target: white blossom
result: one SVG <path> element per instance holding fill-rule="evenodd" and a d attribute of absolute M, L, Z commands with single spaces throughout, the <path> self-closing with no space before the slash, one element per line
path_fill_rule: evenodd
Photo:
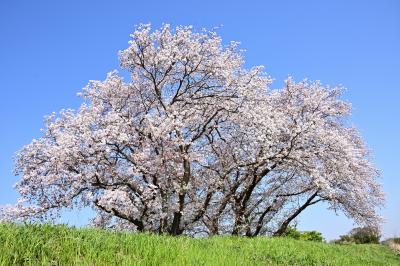
<path fill-rule="evenodd" d="M 43 136 L 24 147 L 15 158 L 15 172 L 21 178 L 16 187 L 21 197 L 17 206 L 2 209 L 2 219 L 41 219 L 55 217 L 62 207 L 92 207 L 97 213 L 91 224 L 102 227 L 175 234 L 193 234 L 205 232 L 209 234 L 241 234 L 251 236 L 262 234 L 281 234 L 291 222 L 306 208 L 321 201 L 327 202 L 332 210 L 340 210 L 359 223 L 375 224 L 380 221 L 375 209 L 383 204 L 383 195 L 377 182 L 378 172 L 372 164 L 366 146 L 356 130 L 348 126 L 346 120 L 352 107 L 340 99 L 342 89 L 325 87 L 319 82 L 302 81 L 297 83 L 290 77 L 283 89 L 269 89 L 272 80 L 258 66 L 247 71 L 243 66 L 244 60 L 236 42 L 225 45 L 215 32 L 194 32 L 192 27 L 178 27 L 173 30 L 168 24 L 155 31 L 151 31 L 150 25 L 141 25 L 133 34 L 128 48 L 120 53 L 121 66 L 132 74 L 128 83 L 115 71 L 109 73 L 104 81 L 91 81 L 79 95 L 85 100 L 77 111 L 65 110 L 47 117 Z"/>

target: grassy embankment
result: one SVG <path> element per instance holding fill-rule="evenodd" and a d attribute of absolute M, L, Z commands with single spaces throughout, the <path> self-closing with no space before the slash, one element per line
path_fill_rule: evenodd
<path fill-rule="evenodd" d="M 301 241 L 285 238 L 274 238 L 260 237 L 251 239 L 238 237 L 217 237 L 202 239 L 194 239 L 186 237 L 175 237 L 144 234 L 118 233 L 92 229 L 75 229 L 64 226 L 36 225 L 19 226 L 0 223 L 0 265 L 400 265 L 400 257 L 382 245 L 339 245 Z"/>

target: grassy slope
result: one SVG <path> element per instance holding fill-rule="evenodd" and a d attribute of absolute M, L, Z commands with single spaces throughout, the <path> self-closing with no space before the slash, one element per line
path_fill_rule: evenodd
<path fill-rule="evenodd" d="M 146 234 L 116 233 L 92 229 L 73 229 L 62 226 L 35 226 L 31 225 L 21 226 L 6 224 L 0 224 L 0 265 L 24 264 L 29 265 L 126 265 L 261 265 L 269 264 L 277 265 L 400 265 L 400 258 L 383 245 L 335 245 L 300 241 L 283 238 L 271 238 L 261 237 L 252 239 L 236 237 L 217 237 L 205 239 L 193 239 L 185 237 L 175 237 L 150 235 Z"/>

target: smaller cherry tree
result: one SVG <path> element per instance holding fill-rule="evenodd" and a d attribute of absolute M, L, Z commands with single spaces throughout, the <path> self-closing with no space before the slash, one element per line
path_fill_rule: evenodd
<path fill-rule="evenodd" d="M 120 53 L 121 68 L 129 71 L 131 80 L 127 83 L 115 71 L 110 73 L 104 81 L 92 81 L 80 94 L 84 101 L 78 110 L 64 110 L 47 118 L 43 136 L 23 148 L 16 157 L 15 173 L 22 178 L 15 186 L 21 196 L 18 204 L 2 209 L 2 218 L 9 220 L 57 218 L 62 208 L 91 207 L 98 215 L 91 221 L 94 226 L 178 235 L 183 234 L 230 234 L 256 236 L 261 234 L 282 235 L 294 219 L 308 207 L 324 200 L 333 211 L 340 210 L 360 224 L 377 225 L 380 219 L 375 209 L 383 204 L 383 194 L 376 180 L 378 173 L 369 159 L 369 153 L 357 131 L 347 125 L 345 118 L 349 115 L 350 105 L 340 99 L 341 88 L 328 88 L 317 82 L 304 81 L 297 83 L 290 77 L 282 89 L 269 89 L 271 81 L 260 66 L 245 70 L 242 54 L 234 41 L 226 46 L 215 32 L 194 32 L 191 27 L 178 27 L 172 30 L 168 24 L 152 32 L 149 25 L 142 25 L 132 35 L 129 47 Z"/>

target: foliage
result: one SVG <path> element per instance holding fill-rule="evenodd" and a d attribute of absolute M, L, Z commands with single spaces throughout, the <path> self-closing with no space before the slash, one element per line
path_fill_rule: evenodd
<path fill-rule="evenodd" d="M 340 236 L 340 239 L 335 242 L 338 243 L 347 243 L 366 244 L 379 244 L 380 242 L 380 237 L 381 237 L 379 229 L 374 227 L 358 227 L 353 229 L 346 235 Z"/>
<path fill-rule="evenodd" d="M 1 217 L 5 220 L 27 220 L 56 218 L 62 208 L 90 207 L 98 214 L 91 223 L 99 227 L 177 235 L 205 235 L 228 234 L 253 236 L 269 234 L 281 235 L 295 218 L 309 206 L 324 201 L 335 211 L 340 210 L 360 224 L 377 224 L 380 220 L 375 209 L 383 204 L 383 195 L 377 182 L 378 172 L 369 160 L 369 152 L 358 132 L 345 121 L 350 112 L 350 104 L 340 99 L 342 88 L 324 86 L 319 82 L 302 81 L 297 83 L 290 77 L 282 89 L 269 89 L 271 80 L 260 67 L 245 69 L 242 53 L 235 42 L 225 45 L 215 32 L 194 32 L 191 27 L 179 27 L 172 29 L 166 24 L 160 30 L 152 31 L 149 25 L 141 25 L 133 34 L 128 48 L 120 53 L 121 67 L 130 72 L 130 81 L 126 83 L 116 71 L 110 73 L 104 81 L 91 81 L 81 94 L 84 102 L 78 110 L 64 110 L 47 118 L 43 136 L 23 148 L 16 156 L 15 173 L 21 176 L 16 188 L 21 196 L 17 204 L 3 209 Z"/>
<path fill-rule="evenodd" d="M 261 237 L 252 238 L 234 237 L 215 237 L 196 239 L 185 237 L 178 237 L 162 236 L 149 234 L 108 231 L 92 229 L 73 229 L 62 226 L 40 226 L 34 225 L 18 226 L 7 224 L 0 224 L 0 265 L 342 265 L 400 265 L 400 258 L 395 255 L 385 245 L 333 245 L 308 241 L 299 241 L 282 237 L 277 238 Z"/>
<path fill-rule="evenodd" d="M 293 238 L 299 240 L 309 241 L 324 242 L 324 237 L 323 239 L 322 233 L 315 231 L 298 231 L 296 228 L 296 227 L 289 226 L 285 232 L 282 236 Z"/>

